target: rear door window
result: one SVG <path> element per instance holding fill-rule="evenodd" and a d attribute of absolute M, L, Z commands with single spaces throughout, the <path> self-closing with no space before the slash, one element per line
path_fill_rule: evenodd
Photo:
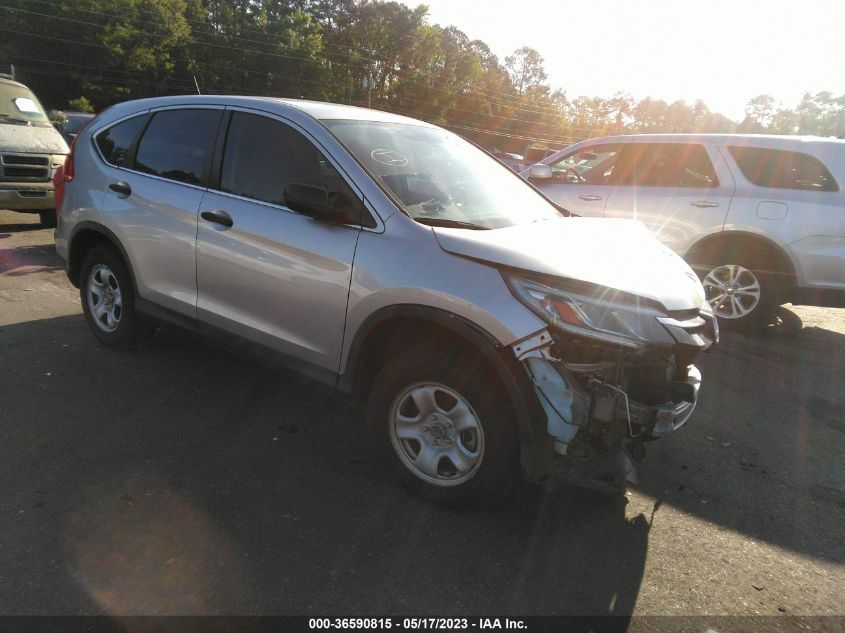
<path fill-rule="evenodd" d="M 121 122 L 99 133 L 96 138 L 96 143 L 105 161 L 117 167 L 128 167 L 127 158 L 131 147 L 147 120 L 147 115 L 142 115 Z"/>
<path fill-rule="evenodd" d="M 144 133 L 139 144 L 135 161 L 135 170 L 188 184 L 201 185 L 207 180 L 205 175 L 217 132 L 222 110 L 212 109 L 182 109 L 157 112 Z"/>
<path fill-rule="evenodd" d="M 758 186 L 777 188 L 835 192 L 839 190 L 838 184 L 824 164 L 816 158 L 804 153 L 764 148 L 729 146 L 729 151 L 747 180 Z"/>
<path fill-rule="evenodd" d="M 696 143 L 634 143 L 626 147 L 617 167 L 614 171 L 614 179 L 617 184 L 639 186 L 677 188 L 718 187 L 719 183 L 715 170 L 704 145 Z"/>

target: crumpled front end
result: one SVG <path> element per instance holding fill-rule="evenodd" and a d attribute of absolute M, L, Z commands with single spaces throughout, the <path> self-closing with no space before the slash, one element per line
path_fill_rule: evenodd
<path fill-rule="evenodd" d="M 690 419 L 698 399 L 702 375 L 692 362 L 718 339 L 718 328 L 714 316 L 706 314 L 686 314 L 680 318 L 668 316 L 658 319 L 675 345 L 663 343 L 633 349 L 611 346 L 550 329 L 543 330 L 512 345 L 513 352 L 527 374 L 545 417 L 545 430 L 552 441 L 554 457 L 545 461 L 542 478 L 612 492 L 624 489 L 626 481 L 636 482 L 635 464 L 644 457 L 644 443 L 676 431 Z"/>

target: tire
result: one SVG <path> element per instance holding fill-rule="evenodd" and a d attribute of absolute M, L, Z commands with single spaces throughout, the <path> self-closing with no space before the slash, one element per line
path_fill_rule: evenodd
<path fill-rule="evenodd" d="M 704 259 L 693 265 L 704 286 L 706 297 L 719 320 L 720 327 L 727 330 L 749 331 L 761 328 L 770 322 L 776 308 L 781 302 L 781 292 L 780 283 L 783 276 L 770 266 L 762 266 L 742 256 L 723 256 Z"/>
<path fill-rule="evenodd" d="M 519 480 L 519 442 L 511 406 L 503 395 L 505 390 L 476 356 L 457 346 L 452 353 L 427 346 L 417 346 L 387 362 L 375 378 L 367 409 L 369 430 L 379 451 L 406 487 L 426 498 L 445 505 L 498 500 Z"/>
<path fill-rule="evenodd" d="M 126 265 L 117 250 L 109 244 L 99 244 L 88 252 L 81 267 L 80 284 L 80 297 L 84 315 L 94 336 L 105 345 L 118 347 L 129 348 L 149 339 L 154 332 L 154 327 L 140 320 L 134 308 L 135 290 Z"/>
<path fill-rule="evenodd" d="M 46 210 L 42 210 L 38 212 L 40 220 L 40 223 L 43 228 L 55 228 L 57 225 L 57 220 L 56 211 L 52 209 L 48 209 Z"/>

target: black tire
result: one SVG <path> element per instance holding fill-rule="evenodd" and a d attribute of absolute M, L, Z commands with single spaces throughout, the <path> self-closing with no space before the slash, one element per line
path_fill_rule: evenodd
<path fill-rule="evenodd" d="M 407 351 L 387 362 L 375 378 L 368 403 L 367 416 L 370 433 L 383 458 L 394 470 L 404 485 L 419 495 L 442 504 L 451 505 L 504 499 L 504 495 L 520 478 L 518 437 L 512 408 L 504 395 L 505 390 L 478 357 L 457 346 L 453 352 L 422 345 Z M 425 421 L 412 424 L 426 442 L 425 451 L 440 454 L 435 462 L 436 482 L 409 463 L 423 454 L 423 440 L 403 440 L 391 429 L 400 423 L 391 416 L 393 411 Z M 416 408 L 413 394 L 423 389 L 433 389 L 438 408 L 430 416 Z M 449 455 L 458 456 L 465 466 L 474 461 L 474 466 L 463 474 Z M 458 410 L 460 403 L 451 394 L 457 395 L 469 408 Z M 458 431 L 466 424 L 476 425 L 475 430 Z M 405 405 L 411 406 L 411 411 L 402 411 Z"/>
<path fill-rule="evenodd" d="M 105 345 L 123 348 L 132 348 L 149 339 L 156 330 L 153 326 L 141 320 L 134 308 L 135 290 L 127 266 L 118 252 L 112 245 L 103 243 L 92 248 L 86 255 L 81 268 L 80 281 L 80 297 L 84 315 L 94 336 Z M 98 306 L 108 304 L 107 292 L 111 299 L 111 305 L 106 310 L 112 314 L 94 314 Z"/>
<path fill-rule="evenodd" d="M 782 289 L 785 277 L 772 263 L 755 261 L 751 257 L 726 253 L 715 256 L 699 257 L 692 265 L 704 284 L 707 298 L 717 315 L 720 327 L 725 330 L 748 331 L 758 330 L 771 322 L 776 309 L 782 302 Z M 756 285 L 758 289 L 755 302 L 752 295 L 741 295 L 734 292 L 726 293 L 713 284 L 712 280 L 717 279 L 727 282 L 734 273 L 737 282 L 733 284 L 742 288 Z M 731 304 L 734 300 L 739 304 Z"/>
<path fill-rule="evenodd" d="M 57 225 L 57 220 L 56 211 L 52 209 L 48 209 L 46 210 L 42 210 L 38 212 L 40 220 L 40 223 L 43 228 L 55 228 Z"/>

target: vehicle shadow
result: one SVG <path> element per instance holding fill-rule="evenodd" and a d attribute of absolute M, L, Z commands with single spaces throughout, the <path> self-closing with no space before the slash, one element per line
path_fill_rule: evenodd
<path fill-rule="evenodd" d="M 647 446 L 648 455 L 640 471 L 639 489 L 681 510 L 749 536 L 817 559 L 844 564 L 845 556 L 839 537 L 845 516 L 845 348 L 845 335 L 822 327 L 804 326 L 800 317 L 788 308 L 780 308 L 773 322 L 756 333 L 723 332 L 722 342 L 702 359 L 703 384 L 697 411 L 688 425 L 673 436 Z"/>
<path fill-rule="evenodd" d="M 116 352 L 97 345 L 79 314 L 5 326 L 0 331 L 0 355 L 17 371 L 13 381 L 0 381 L 9 438 L 0 449 L 0 494 L 8 518 L 0 560 L 8 590 L 0 598 L 0 613 L 311 613 L 454 615 L 473 613 L 616 615 L 622 631 L 641 591 L 651 527 L 661 504 L 710 523 L 803 555 L 841 564 L 845 562 L 838 537 L 845 515 L 842 481 L 845 336 L 815 327 L 777 339 L 728 333 L 719 347 L 704 357 L 705 384 L 696 417 L 679 433 L 649 445 L 637 489 L 652 500 L 649 513 L 587 492 L 522 487 L 495 508 L 444 509 L 407 494 L 375 460 L 358 411 L 322 391 L 211 346 L 203 340 L 171 329 L 159 330 L 148 349 Z"/>
<path fill-rule="evenodd" d="M 35 215 L 36 220 L 31 223 L 0 224 L 0 238 L 8 237 L 13 233 L 15 233 L 41 230 L 45 227 L 41 226 L 37 215 Z M 46 229 L 51 231 L 53 229 Z"/>
<path fill-rule="evenodd" d="M 16 277 L 38 273 L 61 271 L 64 267 L 64 262 L 56 252 L 54 244 L 49 243 L 17 246 L 13 249 L 3 249 L 0 242 L 0 275 Z"/>
<path fill-rule="evenodd" d="M 0 563 L 8 589 L 0 599 L 2 613 L 170 613 L 354 614 L 397 613 L 434 616 L 488 613 L 620 615 L 624 626 L 639 593 L 647 553 L 650 517 L 630 512 L 623 497 L 614 501 L 589 493 L 521 488 L 496 507 L 442 508 L 408 494 L 374 459 L 357 410 L 314 389 L 176 331 L 160 330 L 147 350 L 113 352 L 95 343 L 80 315 L 5 326 L 0 331 L 0 352 L 20 370 L 14 382 L 0 383 L 0 401 L 6 403 L 11 436 L 0 450 L 0 496 L 11 520 L 3 535 L 14 547 L 0 547 Z M 21 341 L 49 341 L 34 360 Z M 25 384 L 31 397 L 14 397 Z"/>

